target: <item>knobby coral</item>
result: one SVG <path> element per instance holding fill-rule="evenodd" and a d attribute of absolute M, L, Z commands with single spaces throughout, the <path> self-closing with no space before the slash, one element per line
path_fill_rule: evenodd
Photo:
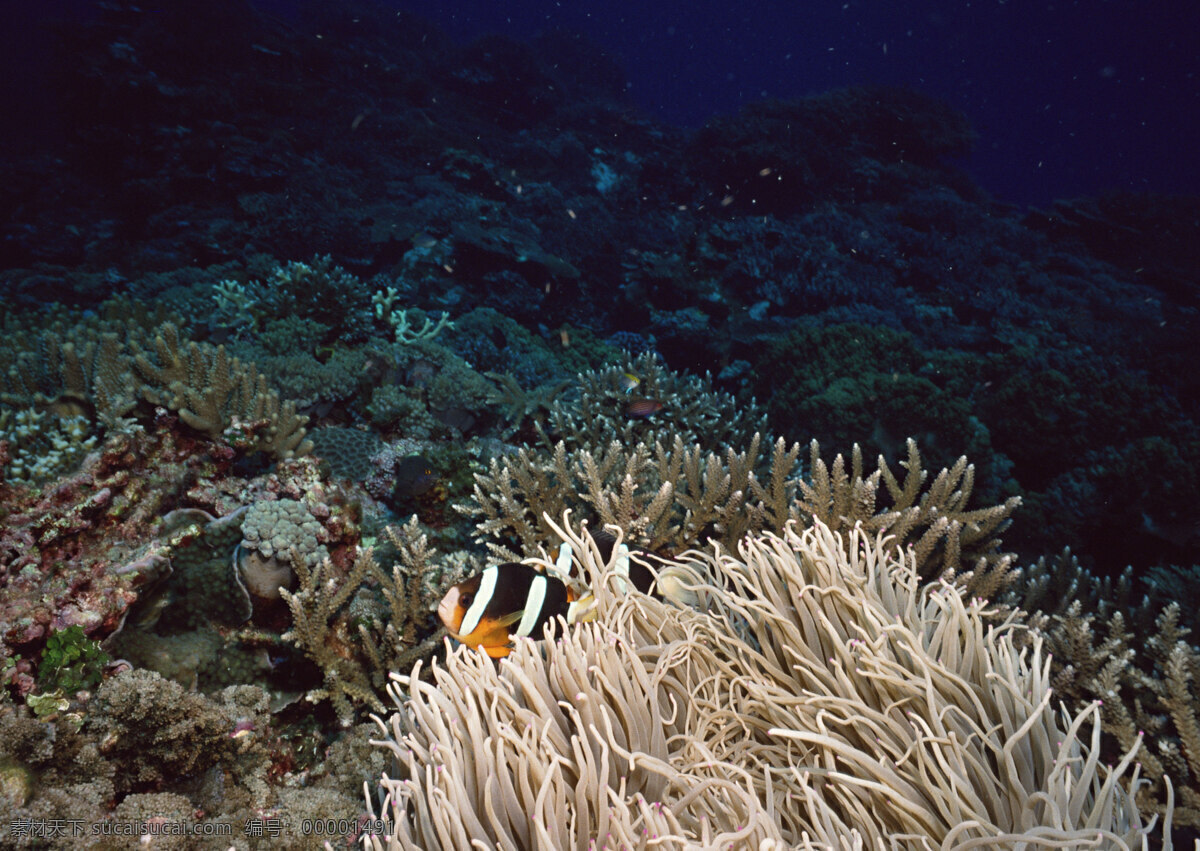
<path fill-rule="evenodd" d="M 524 641 L 499 666 L 470 647 L 455 648 L 427 683 L 419 674 L 393 675 L 394 714 L 377 722 L 395 763 L 367 804 L 388 821 L 389 833 L 367 839 L 371 848 L 866 848 L 1129 847 L 1142 844 L 1152 830 L 1118 780 L 1131 772 L 1137 745 L 1115 768 L 1099 762 L 1099 710 L 1094 706 L 1076 714 L 1055 706 L 1039 637 L 1019 651 L 1012 619 L 997 625 L 983 604 L 949 583 L 922 584 L 912 556 L 855 527 L 841 536 L 819 522 L 804 531 L 747 538 L 735 556 L 719 551 L 687 553 L 680 561 L 696 578 L 691 591 L 707 603 L 701 610 L 675 607 L 642 595 L 621 596 L 588 541 L 567 530 L 597 593 L 597 619 L 542 642 Z"/>

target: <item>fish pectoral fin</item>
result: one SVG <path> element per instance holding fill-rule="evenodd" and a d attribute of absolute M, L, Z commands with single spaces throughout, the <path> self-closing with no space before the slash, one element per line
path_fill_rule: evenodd
<path fill-rule="evenodd" d="M 507 615 L 497 618 L 494 622 L 496 626 L 505 629 L 515 623 L 517 623 L 523 618 L 525 609 L 521 609 Z"/>
<path fill-rule="evenodd" d="M 493 658 L 502 658 L 508 655 L 514 646 L 511 636 L 506 627 L 497 627 L 484 634 L 475 636 L 469 643 L 476 648 L 480 649 Z"/>

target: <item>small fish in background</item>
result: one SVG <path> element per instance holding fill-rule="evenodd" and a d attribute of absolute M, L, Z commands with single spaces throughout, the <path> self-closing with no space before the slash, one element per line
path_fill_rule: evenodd
<path fill-rule="evenodd" d="M 394 469 L 395 483 L 393 493 L 397 500 L 414 499 L 427 493 L 437 484 L 439 478 L 435 468 L 429 460 L 419 455 L 412 455 L 403 459 Z"/>
<path fill-rule="evenodd" d="M 663 402 L 657 399 L 643 398 L 630 399 L 623 407 L 623 412 L 626 417 L 633 419 L 648 419 L 663 410 L 665 406 Z"/>
<path fill-rule="evenodd" d="M 626 394 L 630 393 L 640 385 L 641 379 L 633 373 L 626 372 L 621 375 L 620 385 Z"/>
<path fill-rule="evenodd" d="M 410 242 L 414 248 L 423 251 L 428 251 L 437 246 L 439 242 L 437 238 L 423 231 L 419 231 L 410 237 Z"/>

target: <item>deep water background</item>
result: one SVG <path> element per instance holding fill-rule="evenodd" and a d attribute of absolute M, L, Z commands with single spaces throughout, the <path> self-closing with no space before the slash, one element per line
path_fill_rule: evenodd
<path fill-rule="evenodd" d="M 496 3 L 479 0 L 451 0 L 437 3 L 395 2 L 396 6 L 430 17 L 454 36 L 467 39 L 492 30 L 524 39 L 549 26 L 578 30 L 618 58 L 628 75 L 630 97 L 657 119 L 692 127 L 761 97 L 795 97 L 851 84 L 907 85 L 943 98 L 966 114 L 982 139 L 967 164 L 972 175 L 999 200 L 1040 206 L 1056 198 L 1115 190 L 1195 193 L 1200 187 L 1200 171 L 1190 153 L 1200 129 L 1200 4 L 1189 2 L 907 2 L 884 0 L 808 3 L 785 0 L 733 3 L 722 0 L 669 0 L 648 5 L 623 2 L 554 2 Z"/>
<path fill-rule="evenodd" d="M 921 345 L 898 371 L 936 378 L 946 398 L 982 417 L 1024 487 L 1050 488 L 1062 460 L 1157 433 L 1157 405 L 1194 405 L 1194 383 L 1172 363 L 1185 352 L 1196 310 L 1193 196 L 1200 188 L 1193 150 L 1199 111 L 1200 10 L 1186 3 L 1132 4 L 659 3 L 651 9 L 632 4 L 447 2 L 434 4 L 219 0 L 141 5 L 57 0 L 4 7 L 0 38 L 6 218 L 0 266 L 77 265 L 89 283 L 21 271 L 12 278 L 17 301 L 89 304 L 142 272 L 241 261 L 259 251 L 285 262 L 326 252 L 361 276 L 394 272 L 409 243 L 379 234 L 424 229 L 455 240 L 458 279 L 442 279 L 435 263 L 411 286 L 418 305 L 459 309 L 476 298 L 532 328 L 571 320 L 598 331 L 651 331 L 671 366 L 694 370 L 769 362 L 777 334 L 832 323 L 882 324 L 915 332 Z M 845 415 L 823 432 L 810 416 L 791 438 L 821 437 L 830 447 L 874 432 L 874 395 L 835 399 L 836 381 L 796 386 L 794 400 L 742 373 L 742 390 L 776 397 L 776 428 L 803 402 L 825 411 L 863 407 L 861 429 Z M 962 113 L 962 123 L 926 104 L 885 97 L 899 124 L 872 125 L 870 102 L 820 98 L 850 84 L 906 85 Z M 1178 493 L 1150 500 L 1156 536 L 1165 518 L 1191 526 L 1190 487 L 1174 483 Z M 993 498 L 1006 473 L 961 426 L 944 453 L 967 451 L 989 471 Z M 549 196 L 530 206 L 518 187 L 501 187 L 513 162 Z M 1070 499 L 1126 508 L 1127 520 L 1147 515 L 1137 494 L 1127 501 Z M 461 229 L 479 205 L 483 221 L 512 216 L 501 230 Z M 860 391 L 870 382 L 850 350 L 833 375 L 850 370 Z M 583 198 L 590 209 L 586 225 L 555 213 Z M 937 372 L 926 359 L 936 351 L 960 352 L 953 366 Z M 1144 546 L 1135 541 L 1108 552 L 1116 569 Z M 583 277 L 542 299 L 543 276 L 571 281 L 577 267 Z M 1158 388 L 1167 392 L 1151 401 L 1127 399 L 1124 387 Z M 597 167 L 618 187 L 639 187 L 628 195 L 597 188 Z M 1057 198 L 1109 198 L 1045 212 Z M 807 114 L 768 104 L 810 97 Z M 870 150 L 852 153 L 838 134 L 857 134 Z M 1044 435 L 1079 437 L 1066 455 Z M 925 424 L 900 419 L 891 428 L 922 435 Z M 918 409 L 893 392 L 887 398 L 904 413 Z M 1056 501 L 1079 484 L 1060 479 Z M 894 455 L 898 437 L 874 441 Z M 550 264 L 522 265 L 531 250 Z"/>
<path fill-rule="evenodd" d="M 552 27 L 579 32 L 617 58 L 627 74 L 629 97 L 656 120 L 692 127 L 761 97 L 796 97 L 850 84 L 901 84 L 937 95 L 967 114 L 981 139 L 965 166 L 999 200 L 1022 205 L 1045 205 L 1055 199 L 1115 190 L 1194 194 L 1200 190 L 1200 168 L 1193 152 L 1200 132 L 1200 4 L 1185 0 L 1036 3 L 1024 2 L 826 2 L 671 0 L 656 3 L 451 0 L 433 3 L 392 0 L 389 5 L 427 17 L 462 42 L 486 33 L 501 33 L 523 40 Z M 38 24 L 56 17 L 90 15 L 90 5 L 82 0 L 53 0 L 37 4 L 3 3 L 6 25 L 0 29 L 5 143 L 30 144 L 41 140 L 57 119 L 41 83 L 48 68 Z M 304 4 L 293 0 L 272 0 L 258 5 L 289 18 Z"/>

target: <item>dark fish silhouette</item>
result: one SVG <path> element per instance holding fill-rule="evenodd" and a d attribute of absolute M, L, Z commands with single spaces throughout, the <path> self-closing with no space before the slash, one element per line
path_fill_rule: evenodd
<path fill-rule="evenodd" d="M 395 468 L 395 481 L 394 494 L 397 499 L 410 499 L 418 497 L 430 491 L 438 482 L 438 474 L 429 460 L 419 455 L 412 455 L 403 459 Z"/>

